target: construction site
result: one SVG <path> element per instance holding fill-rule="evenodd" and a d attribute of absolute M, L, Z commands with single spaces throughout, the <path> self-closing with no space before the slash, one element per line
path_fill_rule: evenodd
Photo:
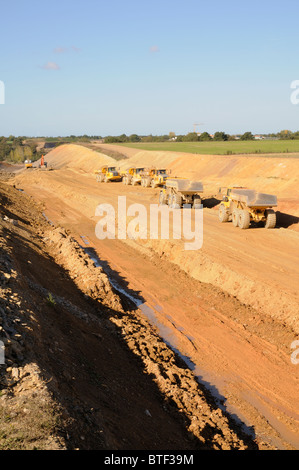
<path fill-rule="evenodd" d="M 298 157 L 290 155 L 202 155 L 140 150 L 101 143 L 102 154 L 81 145 L 66 144 L 49 151 L 45 157 L 31 165 L 0 165 L 0 222 L 0 261 L 1 265 L 0 334 L 5 354 L 5 364 L 0 367 L 0 449 L 161 450 L 299 450 L 299 413 L 298 408 L 299 350 L 299 263 L 298 254 L 299 224 Z M 117 207 L 119 197 L 125 197 L 128 205 L 164 205 L 182 215 L 187 206 L 203 214 L 203 241 L 201 249 L 185 251 L 182 239 L 114 238 L 99 239 L 96 234 L 100 203 Z M 116 161 L 111 155 L 121 150 L 125 157 Z"/>

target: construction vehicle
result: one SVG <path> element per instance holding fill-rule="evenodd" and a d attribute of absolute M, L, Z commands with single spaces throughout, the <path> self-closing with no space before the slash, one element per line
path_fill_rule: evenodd
<path fill-rule="evenodd" d="M 45 162 L 44 157 L 44 155 L 42 155 L 40 165 L 39 163 L 39 168 L 43 170 L 46 170 L 47 168 L 47 162 Z"/>
<path fill-rule="evenodd" d="M 132 167 L 123 172 L 122 176 L 122 180 L 123 184 L 128 185 L 130 184 L 134 186 L 138 184 L 141 184 L 141 175 L 144 170 L 144 168 L 140 168 Z"/>
<path fill-rule="evenodd" d="M 26 169 L 33 168 L 33 165 L 31 160 L 25 160 L 24 165 L 25 163 L 25 167 Z"/>
<path fill-rule="evenodd" d="M 248 229 L 251 222 L 264 222 L 265 228 L 270 229 L 276 227 L 276 213 L 272 208 L 277 206 L 277 197 L 273 195 L 257 192 L 257 191 L 242 187 L 228 187 L 219 207 L 219 219 L 222 224 L 231 220 L 234 226 L 243 229 Z"/>
<path fill-rule="evenodd" d="M 167 170 L 165 169 L 149 168 L 144 171 L 141 178 L 141 186 L 146 187 L 150 187 L 155 188 L 159 186 L 163 186 L 168 177 L 170 172 L 167 173 Z"/>
<path fill-rule="evenodd" d="M 121 181 L 122 177 L 119 173 L 115 167 L 107 166 L 108 165 L 104 166 L 99 170 L 95 171 L 96 175 L 96 180 L 99 182 L 105 182 L 105 183 L 113 181 Z"/>
<path fill-rule="evenodd" d="M 193 181 L 188 179 L 182 178 L 168 178 L 165 183 L 164 187 L 161 189 L 159 197 L 159 204 L 166 204 L 172 208 L 182 208 L 183 205 L 191 205 L 192 208 L 197 209 L 201 207 L 202 202 L 201 193 L 203 193 L 203 184 L 198 181 Z"/>

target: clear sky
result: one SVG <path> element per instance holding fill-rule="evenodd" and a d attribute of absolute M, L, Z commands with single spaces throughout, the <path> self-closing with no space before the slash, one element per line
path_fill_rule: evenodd
<path fill-rule="evenodd" d="M 56 136 L 77 135 L 166 134 L 172 131 L 182 135 L 192 131 L 194 123 L 202 123 L 199 130 L 208 132 L 223 131 L 233 134 L 247 131 L 266 133 L 289 129 L 294 131 L 299 129 L 299 105 L 290 104 L 291 82 L 299 79 L 299 0 L 238 0 L 184 0 L 142 0 L 50 0 L 1 0 L 0 5 L 1 24 L 0 31 L 0 79 L 5 85 L 5 104 L 0 104 L 0 135 Z"/>

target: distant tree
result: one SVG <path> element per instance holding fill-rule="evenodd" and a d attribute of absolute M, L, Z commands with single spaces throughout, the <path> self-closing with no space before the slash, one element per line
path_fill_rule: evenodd
<path fill-rule="evenodd" d="M 104 142 L 107 143 L 115 143 L 119 142 L 118 138 L 117 138 L 113 136 L 108 136 L 104 138 Z"/>
<path fill-rule="evenodd" d="M 132 142 L 140 142 L 141 139 L 140 138 L 137 134 L 133 134 L 129 136 L 129 141 Z"/>
<path fill-rule="evenodd" d="M 198 137 L 197 133 L 193 132 L 192 132 L 190 133 L 189 133 L 183 137 L 183 141 L 188 142 L 192 142 L 200 140 L 198 138 Z"/>
<path fill-rule="evenodd" d="M 289 130 L 284 130 L 280 131 L 277 135 L 277 136 L 280 140 L 281 139 L 285 140 L 292 139 L 294 138 L 293 133 Z"/>
<path fill-rule="evenodd" d="M 127 138 L 126 134 L 123 134 L 118 137 L 119 142 L 127 142 L 128 140 L 128 136 Z"/>
<path fill-rule="evenodd" d="M 250 132 L 246 132 L 241 136 L 241 140 L 245 141 L 246 139 L 246 141 L 250 140 L 254 140 L 254 137 L 252 133 Z"/>
<path fill-rule="evenodd" d="M 224 132 L 216 132 L 214 135 L 214 139 L 212 140 L 219 141 L 227 141 L 229 136 Z"/>
<path fill-rule="evenodd" d="M 208 132 L 203 132 L 199 137 L 199 139 L 197 140 L 202 141 L 208 141 L 212 140 L 212 138 Z"/>

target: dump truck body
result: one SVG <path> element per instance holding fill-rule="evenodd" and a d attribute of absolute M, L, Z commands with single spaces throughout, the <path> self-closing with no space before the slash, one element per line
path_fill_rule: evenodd
<path fill-rule="evenodd" d="M 180 208 L 186 204 L 190 205 L 195 208 L 199 208 L 201 205 L 201 193 L 203 193 L 203 186 L 202 182 L 181 178 L 168 178 L 165 183 L 164 187 L 160 192 L 159 200 L 160 204 L 167 204 L 171 207 L 176 208 Z"/>
<path fill-rule="evenodd" d="M 249 228 L 251 222 L 264 222 L 266 228 L 274 228 L 276 225 L 276 214 L 272 207 L 277 207 L 277 196 L 260 192 L 246 188 L 235 187 L 227 188 L 227 192 L 222 201 L 219 207 L 219 218 L 220 222 L 227 222 L 231 220 L 235 226 L 244 229 Z"/>

